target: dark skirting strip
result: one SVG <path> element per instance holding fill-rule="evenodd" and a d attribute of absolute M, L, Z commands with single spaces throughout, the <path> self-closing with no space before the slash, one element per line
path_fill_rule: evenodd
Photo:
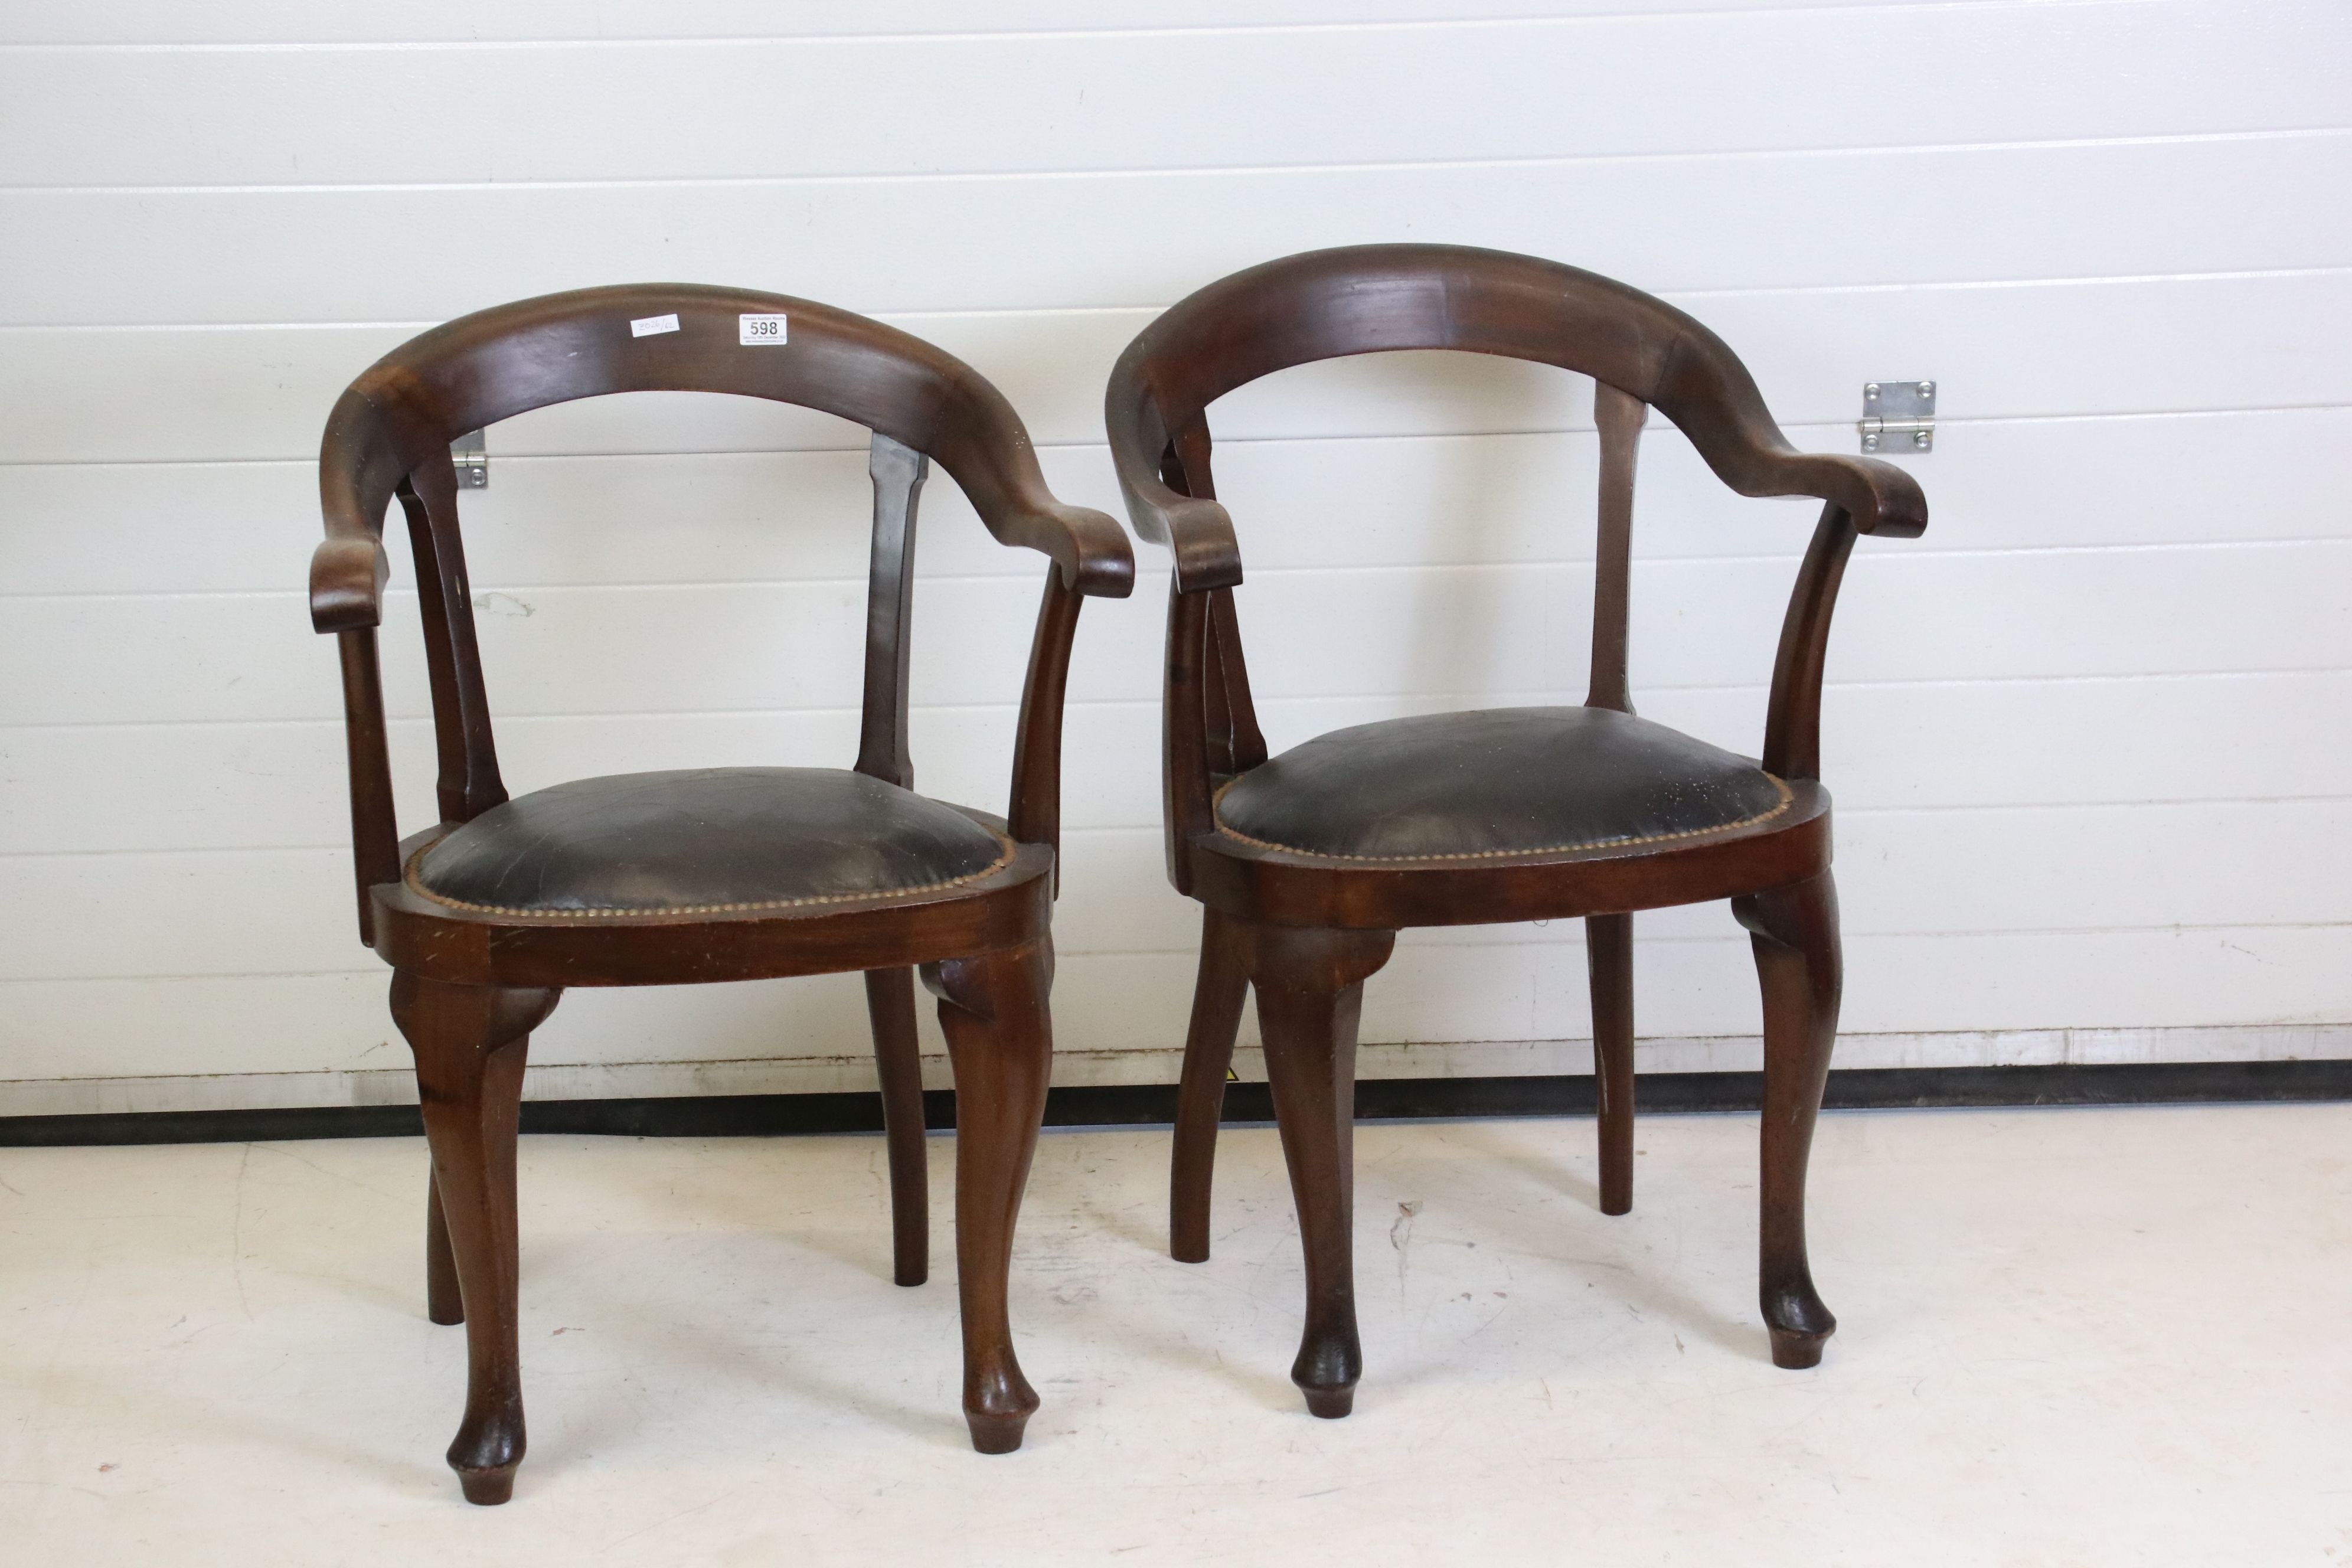
<path fill-rule="evenodd" d="M 2131 1064 L 1839 1070 L 1831 1073 L 1823 1105 L 1830 1110 L 2087 1106 L 2352 1100 L 2352 1059 L 2241 1063 Z M 877 1132 L 883 1127 L 878 1092 L 525 1101 L 520 1110 L 523 1132 L 633 1136 L 763 1136 Z M 0 1147 L 245 1142 L 422 1135 L 419 1113 L 414 1105 L 0 1118 Z M 1591 1116 L 1595 1107 L 1594 1079 L 1578 1076 L 1366 1079 L 1357 1085 L 1357 1115 L 1365 1120 Z M 1177 1093 L 1172 1085 L 1056 1088 L 1049 1096 L 1045 1124 L 1058 1127 L 1169 1125 Z M 1757 1072 L 1644 1074 L 1637 1080 L 1640 1114 L 1754 1111 L 1759 1103 L 1761 1079 Z M 1228 1086 L 1223 1120 L 1229 1125 L 1271 1122 L 1269 1091 L 1260 1081 Z M 936 1090 L 925 1094 L 926 1121 L 934 1131 L 954 1127 L 954 1095 Z"/>

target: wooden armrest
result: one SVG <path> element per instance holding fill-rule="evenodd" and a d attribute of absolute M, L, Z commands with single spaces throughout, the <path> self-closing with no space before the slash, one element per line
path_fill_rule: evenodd
<path fill-rule="evenodd" d="M 1061 502 L 1047 487 L 1029 437 L 1017 415 L 998 391 L 964 371 L 956 399 L 942 416 L 925 428 L 896 429 L 876 422 L 875 431 L 927 454 L 953 477 L 992 536 L 1003 543 L 1034 549 L 1055 561 L 1065 587 L 1087 596 L 1124 597 L 1133 591 L 1133 550 L 1120 526 L 1102 512 Z"/>
<path fill-rule="evenodd" d="M 1868 457 L 1798 452 L 1780 429 L 1747 370 L 1722 342 L 1697 322 L 1683 318 L 1680 336 L 1649 393 L 1643 395 L 1680 427 L 1715 474 L 1738 493 L 1752 497 L 1803 496 L 1825 501 L 1845 512 L 1856 532 L 1916 538 L 1927 525 L 1927 505 L 1915 477 L 1897 465 Z"/>
<path fill-rule="evenodd" d="M 1805 496 L 1833 504 L 1847 513 L 1859 533 L 1904 538 L 1919 537 L 1927 524 L 1927 508 L 1916 479 L 1900 466 L 1880 459 L 1857 456 L 1792 453 L 1776 456 L 1778 467 L 1790 487 L 1764 493 Z"/>
<path fill-rule="evenodd" d="M 371 537 L 345 537 L 327 539 L 314 550 L 310 566 L 310 608 L 314 629 L 322 635 L 380 626 L 382 596 L 389 579 L 389 562 L 379 541 Z"/>
<path fill-rule="evenodd" d="M 1178 591 L 1192 594 L 1237 585 L 1244 578 L 1233 521 L 1227 510 L 1216 500 L 1179 495 L 1153 476 L 1134 484 L 1121 472 L 1130 512 L 1139 536 L 1171 549 Z"/>
<path fill-rule="evenodd" d="M 1160 411 L 1149 391 L 1139 363 L 1148 333 L 1130 344 L 1115 369 L 1106 396 L 1106 423 L 1111 452 L 1129 514 L 1139 536 L 1171 551 L 1177 591 L 1190 595 L 1237 585 L 1244 577 L 1231 514 L 1213 498 L 1181 494 L 1162 479 L 1160 465 L 1171 437 Z"/>
<path fill-rule="evenodd" d="M 982 520 L 1000 540 L 1045 552 L 1059 565 L 1064 585 L 1080 595 L 1121 598 L 1133 593 L 1135 566 L 1133 552 L 1124 530 L 1108 515 L 1091 509 L 1064 504 L 1049 498 L 1043 500 L 1025 500 L 1007 504 L 993 517 L 982 510 Z"/>

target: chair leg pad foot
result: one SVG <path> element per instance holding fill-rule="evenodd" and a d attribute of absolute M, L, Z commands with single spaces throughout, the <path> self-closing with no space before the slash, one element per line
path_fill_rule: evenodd
<path fill-rule="evenodd" d="M 920 1287 L 928 1282 L 928 1268 L 919 1269 L 900 1269 L 894 1274 L 894 1284 L 903 1288 Z"/>
<path fill-rule="evenodd" d="M 1772 1360 L 1777 1367 L 1791 1370 L 1810 1369 L 1821 1363 L 1828 1334 L 1804 1334 L 1775 1328 L 1769 1331 Z"/>
<path fill-rule="evenodd" d="M 977 1452 L 992 1455 L 1013 1453 L 1022 1447 L 1026 1424 L 1031 1412 L 1022 1411 L 1011 1414 L 991 1414 L 967 1412 L 967 1420 L 973 1447 Z"/>
<path fill-rule="evenodd" d="M 461 1307 L 428 1307 L 428 1320 L 436 1325 L 448 1326 L 461 1325 L 466 1320 Z"/>
<path fill-rule="evenodd" d="M 1617 1216 L 1629 1214 L 1633 1206 L 1630 1196 L 1619 1197 L 1604 1197 L 1600 1204 L 1600 1212 L 1606 1215 Z"/>
<path fill-rule="evenodd" d="M 1351 1413 L 1355 1389 L 1353 1384 L 1336 1387 L 1302 1387 L 1301 1392 L 1309 1413 L 1315 1417 L 1329 1420 L 1344 1418 Z"/>
<path fill-rule="evenodd" d="M 457 1469 L 466 1500 L 477 1506 L 493 1506 L 507 1503 L 512 1496 L 517 1464 L 480 1469 Z"/>
<path fill-rule="evenodd" d="M 1189 1247 L 1180 1244 L 1171 1244 L 1171 1256 L 1174 1261 L 1190 1264 L 1206 1263 L 1210 1257 L 1210 1251 L 1205 1243 L 1196 1247 Z"/>

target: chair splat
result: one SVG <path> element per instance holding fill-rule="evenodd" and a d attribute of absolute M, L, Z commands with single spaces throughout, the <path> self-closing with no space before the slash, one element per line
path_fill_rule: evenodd
<path fill-rule="evenodd" d="M 872 439 L 868 467 L 874 488 L 874 515 L 860 750 L 855 770 L 905 788 L 913 786 L 908 735 L 912 569 L 919 497 L 930 468 L 927 456 L 877 431 Z"/>
<path fill-rule="evenodd" d="M 1630 599 L 1630 534 L 1639 437 L 1648 411 L 1646 404 L 1610 384 L 1596 382 L 1595 412 L 1601 449 L 1595 592 L 1590 687 L 1586 705 L 1631 712 L 1627 645 Z"/>
<path fill-rule="evenodd" d="M 457 513 L 454 468 L 446 450 L 440 450 L 402 481 L 396 492 L 408 522 L 415 564 L 438 753 L 437 805 L 443 822 L 463 823 L 508 800 L 498 765 Z"/>

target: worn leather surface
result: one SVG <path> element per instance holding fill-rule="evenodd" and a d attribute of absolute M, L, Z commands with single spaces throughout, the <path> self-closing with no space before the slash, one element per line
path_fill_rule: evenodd
<path fill-rule="evenodd" d="M 607 776 L 572 782 L 510 800 L 460 826 L 420 858 L 409 874 L 413 887 L 440 901 L 509 913 L 693 912 L 849 900 L 919 889 L 982 875 L 1009 853 L 1005 842 L 955 809 L 868 776 L 845 771 L 796 768 L 727 768 Z"/>
<path fill-rule="evenodd" d="M 1217 801 L 1219 826 L 1245 838 L 1321 856 L 1387 859 L 1436 859 L 1505 856 L 1704 835 L 1780 813 L 1790 798 L 1783 785 L 1752 762 L 1660 725 L 1614 710 L 1578 707 L 1504 709 L 1414 717 L 1334 731 L 1275 757 L 1232 784 Z"/>

